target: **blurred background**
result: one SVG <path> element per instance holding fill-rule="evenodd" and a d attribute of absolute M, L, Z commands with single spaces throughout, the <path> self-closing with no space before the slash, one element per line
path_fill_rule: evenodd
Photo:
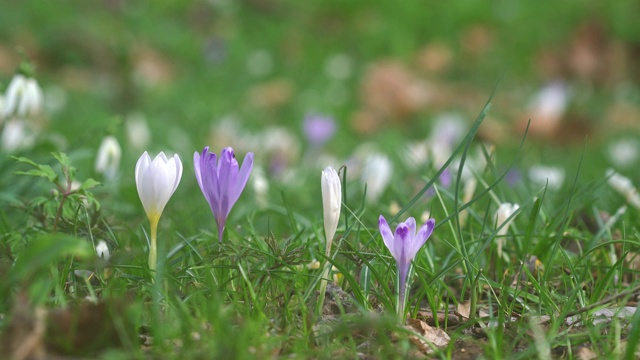
<path fill-rule="evenodd" d="M 342 165 L 367 142 L 390 156 L 395 164 L 407 159 L 407 145 L 437 136 L 459 141 L 494 91 L 493 106 L 478 136 L 508 158 L 522 141 L 529 119 L 531 124 L 521 157 L 523 164 L 547 163 L 575 168 L 581 153 L 589 160 L 582 172 L 603 177 L 605 167 L 612 166 L 637 179 L 638 136 L 640 113 L 640 26 L 637 21 L 639 1 L 584 2 L 466 1 L 291 1 L 287 0 L 131 1 L 10 1 L 5 2 L 0 13 L 0 88 L 5 89 L 23 59 L 31 62 L 45 99 L 37 148 L 28 150 L 44 153 L 54 150 L 69 151 L 79 169 L 92 169 L 102 138 L 113 134 L 122 146 L 121 177 L 126 180 L 125 196 L 135 197 L 132 169 L 142 151 L 180 153 L 187 173 L 193 171 L 189 155 L 208 144 L 214 151 L 232 145 L 241 160 L 247 151 L 255 151 L 266 177 L 286 179 L 289 167 L 306 166 L 318 173 L 327 164 Z M 410 146 L 416 158 L 436 155 Z M 186 187 L 196 191 L 194 180 Z"/>

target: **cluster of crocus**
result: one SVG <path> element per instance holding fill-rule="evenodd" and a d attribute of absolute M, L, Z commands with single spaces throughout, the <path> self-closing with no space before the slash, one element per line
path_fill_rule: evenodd
<path fill-rule="evenodd" d="M 229 147 L 222 150 L 219 160 L 206 146 L 201 154 L 195 151 L 194 162 L 196 179 L 216 219 L 220 241 L 221 242 L 226 220 L 232 207 L 239 197 L 247 182 L 253 166 L 253 153 L 248 153 L 240 170 L 234 155 L 233 149 Z M 180 158 L 177 154 L 168 159 L 162 151 L 152 161 L 146 150 L 136 164 L 135 177 L 138 193 L 150 223 L 149 269 L 155 270 L 157 261 L 157 226 L 163 210 L 176 189 L 181 179 L 183 168 Z"/>
<path fill-rule="evenodd" d="M 398 316 L 402 319 L 404 315 L 409 270 L 412 262 L 419 250 L 425 243 L 432 233 L 435 226 L 435 220 L 432 218 L 426 221 L 421 228 L 417 231 L 416 222 L 414 218 L 410 217 L 404 222 L 399 223 L 393 234 L 384 216 L 380 215 L 379 220 L 379 230 L 382 236 L 384 243 L 394 258 L 396 262 L 398 274 L 398 295 L 397 310 Z"/>

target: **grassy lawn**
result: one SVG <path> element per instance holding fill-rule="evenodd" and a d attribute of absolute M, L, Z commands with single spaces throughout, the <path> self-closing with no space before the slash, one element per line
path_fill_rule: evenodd
<path fill-rule="evenodd" d="M 12 359 L 260 359 L 528 358 L 551 359 L 636 358 L 640 337 L 638 237 L 640 201 L 635 186 L 640 184 L 640 31 L 638 2 L 622 0 L 605 3 L 570 1 L 554 4 L 505 1 L 289 1 L 285 0 L 131 1 L 120 0 L 43 2 L 26 0 L 0 5 L 0 346 L 0 356 Z"/>

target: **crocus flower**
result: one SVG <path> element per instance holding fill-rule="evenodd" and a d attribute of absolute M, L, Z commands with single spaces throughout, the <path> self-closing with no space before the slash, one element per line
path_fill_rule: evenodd
<path fill-rule="evenodd" d="M 534 183 L 540 186 L 546 186 L 552 190 L 559 190 L 563 183 L 565 177 L 565 173 L 563 169 L 556 167 L 541 165 L 533 165 L 529 170 L 529 179 Z"/>
<path fill-rule="evenodd" d="M 253 165 L 254 154 L 250 152 L 246 154 L 241 169 L 235 157 L 234 152 L 231 147 L 224 148 L 221 153 L 219 161 L 215 153 L 209 152 L 209 147 L 205 147 L 201 153 L 194 152 L 194 160 L 195 174 L 199 185 L 215 217 L 218 229 L 219 241 L 221 242 L 226 221 L 231 209 L 241 194 L 249 178 Z"/>
<path fill-rule="evenodd" d="M 150 269 L 155 270 L 157 261 L 157 254 L 156 235 L 158 222 L 164 209 L 170 198 L 175 191 L 181 179 L 183 169 L 181 161 L 176 153 L 173 158 L 168 159 L 162 151 L 152 161 L 146 150 L 136 163 L 135 173 L 135 177 L 138 193 L 150 223 L 151 234 L 151 240 L 149 254 L 149 265 Z"/>
<path fill-rule="evenodd" d="M 135 112 L 126 116 L 125 125 L 127 140 L 130 146 L 135 149 L 141 149 L 145 148 L 151 139 L 151 133 L 144 115 L 138 112 Z"/>
<path fill-rule="evenodd" d="M 398 316 L 404 317 L 404 310 L 407 285 L 407 279 L 411 262 L 415 257 L 417 253 L 433 232 L 435 225 L 435 220 L 432 218 L 426 221 L 422 227 L 416 232 L 416 222 L 413 217 L 409 217 L 405 222 L 401 222 L 396 228 L 393 234 L 384 216 L 380 215 L 379 220 L 379 229 L 385 244 L 396 261 L 398 273 L 399 287 Z"/>
<path fill-rule="evenodd" d="M 327 166 L 322 172 L 321 179 L 321 187 L 323 207 L 325 238 L 325 255 L 328 259 L 330 256 L 331 244 L 336 231 L 339 220 L 341 207 L 341 186 L 340 179 L 336 171 L 331 166 Z M 318 309 L 322 310 L 322 305 L 324 301 L 325 293 L 331 268 L 331 263 L 327 261 L 324 266 L 320 284 L 320 296 Z"/>
<path fill-rule="evenodd" d="M 310 115 L 304 118 L 303 128 L 305 136 L 310 143 L 315 146 L 321 146 L 327 142 L 334 134 L 336 130 L 336 124 L 334 118 L 315 115 Z"/>
<path fill-rule="evenodd" d="M 103 174 L 108 179 L 114 179 L 117 175 L 122 154 L 120 146 L 116 138 L 112 136 L 106 136 L 103 140 L 98 150 L 95 166 L 96 172 Z"/>
<path fill-rule="evenodd" d="M 383 193 L 386 189 L 391 179 L 391 176 L 393 172 L 393 165 L 386 155 L 378 153 L 373 153 L 366 157 L 364 164 L 361 177 L 363 183 L 367 184 L 367 192 L 366 196 L 369 201 L 376 201 Z"/>
<path fill-rule="evenodd" d="M 504 237 L 507 233 L 511 222 L 513 220 L 512 216 L 519 208 L 519 204 L 502 203 L 497 210 L 495 215 L 496 219 L 496 227 L 500 229 L 497 231 L 498 239 L 498 257 L 502 257 L 502 248 L 504 244 Z"/>
<path fill-rule="evenodd" d="M 631 205 L 637 209 L 640 209 L 640 195 L 630 179 L 616 172 L 612 169 L 608 169 L 606 172 L 607 180 L 608 184 L 621 195 L 624 196 L 625 200 Z"/>
<path fill-rule="evenodd" d="M 334 170 L 330 165 L 323 170 L 321 178 L 321 188 L 323 204 L 324 223 L 327 257 L 329 252 L 331 243 L 336 231 L 340 215 L 341 203 L 341 186 L 340 179 L 335 169 Z"/>

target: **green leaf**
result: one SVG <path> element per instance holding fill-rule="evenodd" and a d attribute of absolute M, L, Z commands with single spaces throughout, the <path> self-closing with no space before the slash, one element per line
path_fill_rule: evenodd
<path fill-rule="evenodd" d="M 51 182 L 53 182 L 57 179 L 58 175 L 50 166 L 46 165 L 35 165 L 39 168 L 26 171 L 18 171 L 14 172 L 14 174 L 30 176 L 41 177 L 47 178 Z"/>
<path fill-rule="evenodd" d="M 85 190 L 93 188 L 99 185 L 101 185 L 101 183 L 91 178 L 89 178 L 83 182 L 79 189 L 81 190 Z"/>
<path fill-rule="evenodd" d="M 52 154 L 55 159 L 57 159 L 62 166 L 68 168 L 71 166 L 69 157 L 64 153 L 60 152 L 53 152 Z"/>

